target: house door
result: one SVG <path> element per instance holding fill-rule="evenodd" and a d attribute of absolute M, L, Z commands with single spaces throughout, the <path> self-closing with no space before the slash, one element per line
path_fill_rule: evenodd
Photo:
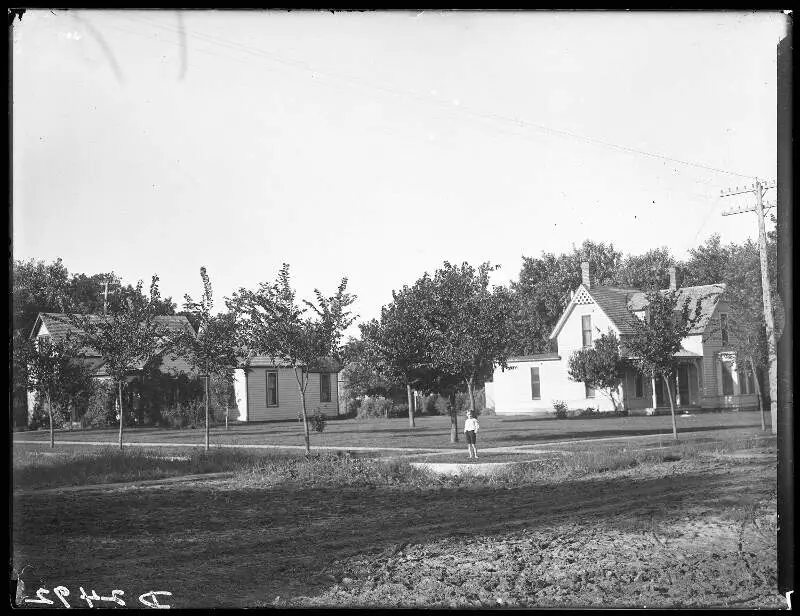
<path fill-rule="evenodd" d="M 681 404 L 682 405 L 690 404 L 689 373 L 689 366 L 686 364 L 680 364 L 678 367 L 678 388 Z"/>

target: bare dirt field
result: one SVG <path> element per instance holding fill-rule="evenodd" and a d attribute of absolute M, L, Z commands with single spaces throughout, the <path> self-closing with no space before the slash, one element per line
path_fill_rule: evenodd
<path fill-rule="evenodd" d="M 68 587 L 72 605 L 80 605 L 79 586 L 106 596 L 114 589 L 123 590 L 129 601 L 150 590 L 170 591 L 172 596 L 162 600 L 174 607 L 335 606 L 380 606 L 743 607 L 776 608 L 786 604 L 776 590 L 776 466 L 774 446 L 731 455 L 713 454 L 566 479 L 518 484 L 505 481 L 408 476 L 408 468 L 386 473 L 382 479 L 339 484 L 320 476 L 312 482 L 277 480 L 267 475 L 201 478 L 196 481 L 100 486 L 79 490 L 15 493 L 13 517 L 13 566 L 17 572 L 27 565 L 28 587 Z M 382 464 L 367 460 L 342 464 Z"/>

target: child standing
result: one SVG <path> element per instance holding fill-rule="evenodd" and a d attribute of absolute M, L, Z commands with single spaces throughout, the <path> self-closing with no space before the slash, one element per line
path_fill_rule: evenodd
<path fill-rule="evenodd" d="M 464 431 L 468 446 L 469 458 L 471 459 L 474 453 L 474 458 L 477 459 L 476 440 L 476 436 L 479 429 L 478 421 L 474 418 L 471 412 L 467 412 L 467 418 L 464 425 Z"/>

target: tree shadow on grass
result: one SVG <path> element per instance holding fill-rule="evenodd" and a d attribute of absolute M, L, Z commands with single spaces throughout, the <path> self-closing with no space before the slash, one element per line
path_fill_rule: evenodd
<path fill-rule="evenodd" d="M 713 506 L 737 495 L 771 489 L 752 475 L 716 476 L 698 471 L 671 477 L 636 479 L 604 476 L 584 481 L 507 488 L 479 483 L 457 487 L 435 487 L 389 486 L 300 487 L 283 484 L 275 487 L 223 489 L 209 484 L 120 492 L 97 492 L 59 496 L 33 495 L 14 499 L 13 550 L 37 567 L 52 586 L 112 588 L 142 587 L 137 593 L 155 589 L 172 590 L 174 607 L 250 606 L 292 593 L 313 594 L 331 585 L 331 581 L 322 577 L 336 561 L 365 553 L 391 552 L 399 544 L 427 543 L 441 539 L 499 534 L 521 529 L 534 531 L 560 523 L 586 523 L 625 518 L 635 510 L 669 503 L 666 523 L 683 520 L 685 511 L 696 506 Z"/>
<path fill-rule="evenodd" d="M 672 438 L 671 428 L 658 428 L 653 429 L 611 430 L 602 430 L 553 433 L 511 434 L 497 440 L 508 441 L 539 442 L 556 441 L 570 439 L 587 439 L 612 437 L 621 438 L 639 436 L 662 436 Z M 742 425 L 729 426 L 679 427 L 678 434 L 679 440 L 682 433 L 688 433 L 733 430 L 751 427 L 756 427 L 756 423 L 752 426 Z"/>

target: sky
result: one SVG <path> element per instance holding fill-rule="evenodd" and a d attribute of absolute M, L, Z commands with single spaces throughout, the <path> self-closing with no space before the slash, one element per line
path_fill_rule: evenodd
<path fill-rule="evenodd" d="M 208 268 L 218 310 L 236 289 L 274 280 L 283 262 L 289 263 L 298 296 L 311 298 L 315 287 L 331 295 L 345 275 L 361 321 L 378 316 L 393 291 L 448 262 L 499 263 L 493 282 L 504 285 L 518 277 L 523 256 L 565 252 L 587 240 L 610 242 L 627 255 L 666 245 L 679 258 L 717 232 L 725 242 L 757 237 L 755 214 L 721 216 L 725 209 L 753 202 L 753 195 L 720 199 L 720 190 L 776 177 L 776 46 L 787 30 L 782 12 L 555 12 L 405 11 L 365 12 L 28 10 L 13 31 L 13 257 L 63 261 L 71 273 L 113 271 L 129 284 L 159 274 L 161 292 L 182 304 L 184 293 L 201 296 L 200 266 Z"/>

